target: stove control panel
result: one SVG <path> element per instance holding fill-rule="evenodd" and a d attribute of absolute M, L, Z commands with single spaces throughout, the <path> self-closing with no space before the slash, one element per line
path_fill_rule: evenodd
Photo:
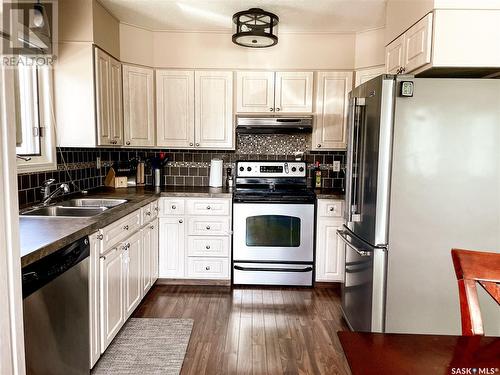
<path fill-rule="evenodd" d="M 247 161 L 249 162 L 239 161 L 236 166 L 236 177 L 291 177 L 304 178 L 307 174 L 306 162 L 300 161 Z"/>

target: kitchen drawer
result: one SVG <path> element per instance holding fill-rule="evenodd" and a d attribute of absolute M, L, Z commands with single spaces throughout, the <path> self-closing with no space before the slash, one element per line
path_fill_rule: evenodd
<path fill-rule="evenodd" d="M 157 218 L 159 214 L 159 200 L 157 200 L 151 203 L 151 213 L 152 211 L 151 220 L 152 220 Z"/>
<path fill-rule="evenodd" d="M 188 236 L 188 256 L 216 257 L 229 257 L 229 237 L 225 236 L 220 237 L 210 236 Z"/>
<path fill-rule="evenodd" d="M 158 205 L 157 201 L 155 201 L 143 207 L 142 207 L 141 211 L 142 219 L 142 225 L 143 225 L 157 218 L 158 214 Z"/>
<path fill-rule="evenodd" d="M 129 237 L 129 236 L 141 228 L 141 210 L 137 210 L 114 223 L 102 229 L 103 239 L 103 245 L 101 248 L 101 254 L 103 254 L 113 246 Z"/>
<path fill-rule="evenodd" d="M 193 257 L 189 257 L 187 262 L 188 268 L 187 278 L 206 279 L 229 279 L 229 258 L 213 258 Z"/>
<path fill-rule="evenodd" d="M 160 198 L 160 216 L 181 215 L 185 214 L 185 200 L 181 198 Z"/>
<path fill-rule="evenodd" d="M 325 217 L 339 217 L 339 218 L 343 217 L 343 212 L 344 202 L 339 200 L 318 199 L 318 215 Z"/>
<path fill-rule="evenodd" d="M 213 215 L 228 216 L 230 213 L 230 200 L 224 199 L 213 198 L 211 199 L 186 199 L 186 210 L 187 214 L 192 215 Z"/>
<path fill-rule="evenodd" d="M 215 236 L 228 235 L 230 230 L 230 221 L 229 217 L 205 216 L 207 217 L 190 217 L 188 220 L 188 235 L 213 235 Z"/>

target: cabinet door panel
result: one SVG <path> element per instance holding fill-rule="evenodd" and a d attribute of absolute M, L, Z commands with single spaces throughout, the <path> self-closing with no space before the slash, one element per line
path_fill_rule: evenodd
<path fill-rule="evenodd" d="M 179 71 L 157 70 L 156 75 L 157 105 L 157 145 L 169 147 L 194 147 L 194 71 Z"/>
<path fill-rule="evenodd" d="M 184 217 L 169 217 L 167 218 L 161 218 L 159 222 L 159 278 L 184 278 L 185 248 L 185 222 Z"/>
<path fill-rule="evenodd" d="M 404 53 L 405 73 L 408 73 L 422 66 L 431 62 L 432 27 L 432 12 L 418 22 L 405 33 L 405 46 Z"/>
<path fill-rule="evenodd" d="M 346 134 L 348 107 L 348 95 L 352 88 L 352 72 L 318 72 L 316 103 L 316 120 L 314 125 L 313 144 L 313 150 L 334 149 L 346 149 Z"/>
<path fill-rule="evenodd" d="M 312 113 L 313 73 L 314 72 L 276 72 L 276 78 L 275 101 L 275 111 L 281 113 Z"/>
<path fill-rule="evenodd" d="M 125 321 L 124 302 L 124 276 L 123 253 L 122 248 L 115 248 L 104 256 L 100 258 L 100 303 L 101 349 L 102 354 L 116 335 L 123 325 Z"/>
<path fill-rule="evenodd" d="M 151 268 L 152 278 L 151 283 L 154 284 L 158 278 L 159 272 L 159 220 L 157 219 L 151 223 L 151 260 L 152 264 Z"/>
<path fill-rule="evenodd" d="M 274 106 L 275 72 L 246 72 L 241 71 L 236 73 L 236 90 L 237 112 L 243 113 L 260 112 L 274 112 Z"/>
<path fill-rule="evenodd" d="M 89 315 L 90 319 L 89 323 L 90 333 L 90 368 L 92 368 L 99 358 L 101 353 L 100 348 L 100 323 L 99 312 L 100 304 L 99 300 L 100 294 L 100 248 L 101 242 L 98 238 L 99 232 L 89 235 L 90 250 L 89 269 L 89 303 L 90 311 Z"/>
<path fill-rule="evenodd" d="M 386 73 L 391 74 L 396 74 L 404 65 L 404 54 L 405 34 L 403 34 L 387 46 L 386 47 L 386 55 L 385 59 Z"/>
<path fill-rule="evenodd" d="M 233 104 L 233 73 L 221 71 L 197 71 L 195 74 L 195 147 L 206 148 L 227 149 L 234 148 Z"/>
<path fill-rule="evenodd" d="M 142 237 L 142 273 L 141 277 L 142 281 L 142 295 L 144 296 L 149 290 L 152 284 L 151 282 L 152 278 L 152 246 L 152 233 L 151 224 L 147 224 L 141 231 Z"/>
<path fill-rule="evenodd" d="M 123 91 L 124 113 L 124 137 L 126 146 L 154 146 L 155 142 L 154 131 L 154 94 L 153 79 L 154 73 L 152 69 L 133 66 L 123 65 Z"/>
<path fill-rule="evenodd" d="M 142 246 L 140 232 L 137 232 L 126 241 L 127 250 L 124 251 L 125 275 L 125 309 L 126 319 L 129 317 L 141 301 L 142 293 L 142 280 L 141 276 L 142 274 L 141 270 Z"/>
<path fill-rule="evenodd" d="M 95 83 L 96 105 L 96 122 L 99 145 L 111 145 L 112 138 L 111 123 L 110 83 L 110 56 L 99 49 L 95 47 L 95 60 L 94 64 L 95 68 Z"/>
<path fill-rule="evenodd" d="M 122 70 L 120 62 L 110 57 L 110 135 L 113 141 L 117 141 L 113 145 L 123 145 L 123 121 L 122 98 Z"/>
<path fill-rule="evenodd" d="M 372 68 L 364 69 L 357 70 L 355 73 L 355 87 L 356 87 L 376 77 L 385 73 L 385 66 L 379 66 L 381 67 L 376 67 Z"/>
<path fill-rule="evenodd" d="M 317 226 L 316 266 L 316 281 L 337 282 L 343 281 L 344 265 L 344 250 L 342 241 L 337 237 L 337 231 L 342 225 L 342 221 L 327 219 L 319 219 Z"/>

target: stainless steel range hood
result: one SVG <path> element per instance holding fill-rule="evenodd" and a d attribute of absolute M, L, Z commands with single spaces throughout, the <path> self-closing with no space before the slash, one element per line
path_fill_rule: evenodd
<path fill-rule="evenodd" d="M 236 132 L 242 134 L 282 134 L 305 133 L 312 133 L 313 116 L 265 116 L 245 115 L 236 117 Z"/>

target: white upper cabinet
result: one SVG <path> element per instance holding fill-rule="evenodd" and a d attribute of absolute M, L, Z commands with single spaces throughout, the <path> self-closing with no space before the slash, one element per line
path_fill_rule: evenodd
<path fill-rule="evenodd" d="M 400 72 L 404 65 L 404 49 L 405 35 L 403 34 L 392 42 L 386 47 L 385 58 L 386 72 L 389 74 L 396 74 Z"/>
<path fill-rule="evenodd" d="M 233 73 L 229 71 L 195 71 L 195 146 L 203 148 L 229 149 L 234 147 L 233 114 Z"/>
<path fill-rule="evenodd" d="M 411 72 L 431 62 L 432 31 L 432 12 L 412 26 L 405 34 L 404 62 L 405 72 Z"/>
<path fill-rule="evenodd" d="M 269 112 L 280 113 L 312 113 L 313 82 L 314 72 L 255 72 L 241 71 L 236 73 L 236 100 L 238 113 L 250 113 L 254 112 L 263 113 Z"/>
<path fill-rule="evenodd" d="M 98 145 L 123 145 L 123 140 L 122 131 L 123 127 L 122 112 L 122 88 L 121 63 L 96 47 L 94 56 L 95 76 L 96 121 L 98 141 Z"/>
<path fill-rule="evenodd" d="M 156 99 L 157 121 L 157 145 L 160 146 L 185 148 L 194 146 L 194 71 L 180 71 L 156 70 Z"/>
<path fill-rule="evenodd" d="M 312 150 L 336 149 L 345 149 L 347 141 L 346 136 L 348 105 L 348 95 L 352 88 L 352 72 L 319 72 L 317 76 L 316 103 L 316 116 L 314 124 Z"/>
<path fill-rule="evenodd" d="M 258 112 L 274 112 L 275 72 L 256 72 L 240 71 L 236 73 L 237 89 L 236 99 L 237 103 L 237 112 L 245 113 Z"/>
<path fill-rule="evenodd" d="M 124 113 L 124 138 L 126 146 L 155 146 L 155 141 L 154 101 L 154 73 L 153 69 L 127 65 L 123 65 L 123 91 Z"/>
<path fill-rule="evenodd" d="M 433 14 L 429 13 L 386 47 L 386 72 L 390 74 L 407 73 L 413 72 L 427 64 L 431 64 L 432 54 L 432 32 Z"/>
<path fill-rule="evenodd" d="M 275 112 L 286 113 L 312 113 L 313 72 L 276 72 L 275 95 Z"/>
<path fill-rule="evenodd" d="M 385 66 L 381 66 L 356 70 L 355 75 L 355 87 L 356 87 L 376 77 L 385 73 Z"/>

